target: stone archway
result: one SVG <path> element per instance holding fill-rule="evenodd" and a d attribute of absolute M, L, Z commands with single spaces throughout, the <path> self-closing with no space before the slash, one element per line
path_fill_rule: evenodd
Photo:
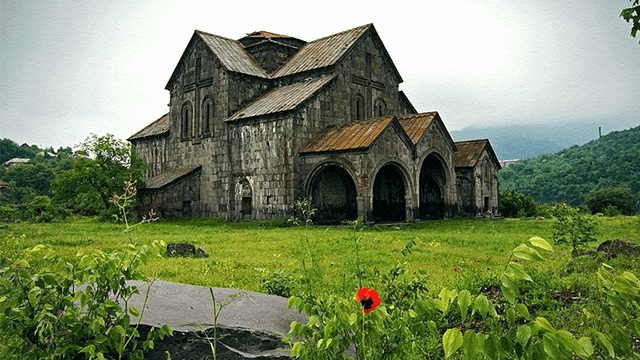
<path fill-rule="evenodd" d="M 446 212 L 446 208 L 444 196 L 444 187 L 446 184 L 446 175 L 445 168 L 441 160 L 434 154 L 430 154 L 425 159 L 420 170 L 419 183 L 419 196 L 420 200 L 419 207 L 421 220 L 425 220 L 444 219 Z"/>
<path fill-rule="evenodd" d="M 376 175 L 373 188 L 373 221 L 378 222 L 403 221 L 407 221 L 406 208 L 406 189 L 404 176 L 399 168 L 392 164 L 387 164 L 381 168 Z"/>
<path fill-rule="evenodd" d="M 336 164 L 323 166 L 311 179 L 310 196 L 311 207 L 317 210 L 313 218 L 314 222 L 324 224 L 338 224 L 346 220 L 355 220 L 357 217 L 357 203 L 356 199 L 357 193 L 355 184 L 349 173 L 343 168 Z"/>

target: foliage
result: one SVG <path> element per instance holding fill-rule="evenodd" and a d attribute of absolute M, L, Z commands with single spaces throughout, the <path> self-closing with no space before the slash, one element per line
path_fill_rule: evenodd
<path fill-rule="evenodd" d="M 5 138 L 0 141 L 0 164 L 14 158 L 34 158 L 40 150 L 37 146 L 33 145 L 31 146 L 24 144 L 21 146 L 9 139 Z"/>
<path fill-rule="evenodd" d="M 631 36 L 636 37 L 637 33 L 640 29 L 640 0 L 631 0 L 633 7 L 623 9 L 620 15 L 625 21 L 632 24 Z"/>
<path fill-rule="evenodd" d="M 56 173 L 72 168 L 74 159 L 64 154 L 55 157 L 43 156 L 38 156 L 26 163 L 17 164 L 2 170 L 1 169 L 0 178 L 10 183 L 9 192 L 16 197 L 18 201 L 29 202 L 33 196 L 51 196 L 50 187 L 50 183 Z"/>
<path fill-rule="evenodd" d="M 618 275 L 613 275 L 613 269 L 606 266 L 597 274 L 601 280 L 601 288 L 607 297 L 602 304 L 603 314 L 596 317 L 583 307 L 582 318 L 588 333 L 578 336 L 555 326 L 543 316 L 532 314 L 532 307 L 520 293 L 526 282 L 537 287 L 522 261 L 546 261 L 540 252 L 553 250 L 552 246 L 542 238 L 534 237 L 512 249 L 500 276 L 500 290 L 502 297 L 493 300 L 484 294 L 444 287 L 437 293 L 418 292 L 387 293 L 380 291 L 381 305 L 367 312 L 361 307 L 366 298 L 358 299 L 364 289 L 359 289 L 357 298 L 352 300 L 333 294 L 323 294 L 307 300 L 296 296 L 289 298 L 289 306 L 305 312 L 310 318 L 306 324 L 295 322 L 291 323 L 291 334 L 302 339 L 292 345 L 291 355 L 304 359 L 414 359 L 435 358 L 492 359 L 515 358 L 519 359 L 618 358 L 637 358 L 638 348 L 633 343 L 633 337 L 640 336 L 640 319 L 636 318 L 640 304 L 640 283 L 633 273 L 625 271 Z M 392 282 L 399 278 L 394 276 Z"/>
<path fill-rule="evenodd" d="M 509 191 L 500 191 L 499 198 L 499 210 L 501 214 L 506 217 L 529 217 L 537 215 L 537 206 L 531 197 L 526 195 L 521 194 L 511 190 Z"/>
<path fill-rule="evenodd" d="M 557 243 L 561 244 L 565 243 L 570 245 L 575 249 L 579 247 L 584 247 L 588 242 L 595 241 L 595 236 L 598 232 L 599 222 L 595 217 L 579 213 L 578 209 L 572 208 L 565 204 L 556 204 L 553 212 L 556 219 L 554 226 L 555 231 L 553 237 Z"/>
<path fill-rule="evenodd" d="M 592 190 L 585 199 L 585 203 L 591 212 L 593 214 L 602 213 L 606 207 L 612 206 L 618 209 L 624 215 L 633 215 L 633 209 L 631 205 L 632 200 L 632 196 L 626 189 L 620 188 L 603 188 L 596 190 Z"/>
<path fill-rule="evenodd" d="M 535 202 L 551 204 L 563 202 L 575 207 L 581 205 L 590 191 L 605 188 L 630 188 L 633 197 L 638 199 L 640 195 L 640 164 L 637 160 L 640 156 L 640 126 L 628 130 L 612 132 L 581 146 L 573 146 L 554 154 L 543 154 L 535 158 L 527 159 L 520 164 L 514 164 L 501 170 L 498 174 L 502 190 L 513 190 L 533 198 Z M 639 210 L 636 205 L 635 211 Z"/>
<path fill-rule="evenodd" d="M 75 261 L 66 261 L 61 256 L 41 245 L 36 246 L 28 251 L 37 262 L 30 262 L 24 259 L 17 260 L 0 271 L 0 328 L 4 334 L 1 358 L 6 359 L 16 358 L 25 359 L 59 359 L 72 357 L 84 353 L 91 359 L 118 358 L 142 359 L 143 351 L 152 347 L 154 339 L 172 333 L 168 326 L 152 332 L 139 349 L 135 340 L 139 337 L 137 327 L 129 327 L 130 316 L 141 317 L 137 309 L 126 305 L 129 298 L 138 291 L 137 287 L 125 284 L 126 280 L 147 280 L 139 269 L 140 264 L 158 253 L 163 244 L 155 241 L 151 246 L 136 246 L 129 244 L 121 252 L 107 253 L 98 250 L 86 255 L 77 255 Z M 124 308 L 111 299 L 124 301 Z"/>
<path fill-rule="evenodd" d="M 81 150 L 90 157 L 78 158 L 72 169 L 58 173 L 51 184 L 56 200 L 73 207 L 78 211 L 89 212 L 100 212 L 104 218 L 111 218 L 119 213 L 119 209 L 113 207 L 110 198 L 120 190 L 126 181 L 134 181 L 141 183 L 141 179 L 146 167 L 140 158 L 135 155 L 133 146 L 125 141 L 115 139 L 111 133 L 100 137 L 93 134 L 80 145 Z"/>

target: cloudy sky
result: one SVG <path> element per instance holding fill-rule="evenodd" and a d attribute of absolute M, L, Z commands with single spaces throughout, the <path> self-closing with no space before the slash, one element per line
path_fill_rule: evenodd
<path fill-rule="evenodd" d="M 42 146 L 74 146 L 92 133 L 101 134 L 112 133 L 123 140 L 168 111 L 169 94 L 164 87 L 195 29 L 237 39 L 252 31 L 264 30 L 292 36 L 309 41 L 372 22 L 405 81 L 400 85 L 419 112 L 438 110 L 449 130 L 517 123 L 575 123 L 578 127 L 582 120 L 600 119 L 611 130 L 624 129 L 640 124 L 640 44 L 629 36 L 631 26 L 619 17 L 620 10 L 631 5 L 628 0 L 539 0 L 533 1 L 489 0 L 343 1 L 193 0 L 171 1 L 93 0 L 71 1 L 1 0 L 0 7 L 0 137 Z"/>

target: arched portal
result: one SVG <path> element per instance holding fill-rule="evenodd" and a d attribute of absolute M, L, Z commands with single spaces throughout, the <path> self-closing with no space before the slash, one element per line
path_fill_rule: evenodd
<path fill-rule="evenodd" d="M 324 167 L 313 177 L 310 189 L 310 195 L 311 207 L 317 210 L 313 219 L 316 223 L 327 224 L 336 224 L 346 220 L 355 220 L 357 216 L 356 188 L 353 179 L 345 169 L 338 165 L 329 165 Z"/>
<path fill-rule="evenodd" d="M 378 172 L 375 178 L 373 190 L 373 220 L 377 222 L 400 221 L 406 221 L 406 193 L 405 182 L 402 173 L 398 167 L 394 165 L 389 164 L 382 167 Z"/>
<path fill-rule="evenodd" d="M 423 220 L 443 219 L 445 217 L 446 209 L 444 198 L 444 193 L 443 189 L 446 184 L 446 176 L 445 169 L 441 160 L 435 154 L 430 154 L 424 161 L 420 171 L 419 186 L 420 202 L 419 206 L 420 210 L 420 218 Z"/>

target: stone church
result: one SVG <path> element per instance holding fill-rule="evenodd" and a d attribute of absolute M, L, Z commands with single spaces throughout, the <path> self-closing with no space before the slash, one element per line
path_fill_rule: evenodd
<path fill-rule="evenodd" d="M 317 210 L 314 220 L 319 223 L 336 223 L 361 216 L 367 222 L 411 221 L 449 218 L 456 215 L 477 215 L 490 210 L 497 215 L 499 162 L 487 139 L 454 143 L 438 112 L 418 113 L 398 86 L 403 80 L 373 25 L 369 24 L 309 42 L 265 31 L 254 32 L 235 40 L 195 30 L 166 86 L 170 94 L 170 111 L 130 137 L 137 153 L 148 166 L 144 187 L 139 191 L 143 211 L 153 209 L 163 217 L 220 217 L 232 220 L 252 220 L 282 218 L 294 215 L 296 201 L 306 197 Z"/>

